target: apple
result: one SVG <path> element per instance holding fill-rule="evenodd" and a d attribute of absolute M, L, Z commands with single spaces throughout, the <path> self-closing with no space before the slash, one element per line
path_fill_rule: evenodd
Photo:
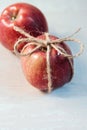
<path fill-rule="evenodd" d="M 54 40 L 58 39 L 58 38 L 52 35 L 49 35 L 50 42 L 49 40 L 48 43 L 50 47 L 49 58 L 50 61 L 48 61 L 49 64 L 48 65 L 50 64 L 49 69 L 46 67 L 48 67 L 47 65 L 47 46 L 42 46 L 35 51 L 29 55 L 25 56 L 21 56 L 21 63 L 24 74 L 29 83 L 40 90 L 46 92 L 50 91 L 51 89 L 53 90 L 62 86 L 66 83 L 67 83 L 72 79 L 73 73 L 73 59 L 65 56 L 59 52 L 54 48 L 51 46 L 51 42 Z M 21 50 L 22 55 L 31 52 L 36 46 L 34 42 L 33 45 L 29 43 L 23 47 L 22 52 Z M 56 43 L 56 47 L 58 47 L 58 46 L 65 50 L 68 55 L 72 55 L 70 48 L 63 42 L 61 43 Z M 37 39 L 46 40 L 46 36 L 44 34 L 39 36 L 38 35 Z M 50 74 L 50 79 L 47 79 L 49 78 L 48 73 Z M 49 72 L 47 72 L 47 68 L 48 70 Z M 50 83 L 51 82 L 51 85 L 49 85 Z M 50 81 L 48 80 L 52 80 Z"/>
<path fill-rule="evenodd" d="M 14 30 L 14 26 L 17 26 L 26 31 L 26 32 L 31 34 L 31 35 L 36 37 L 37 36 L 42 34 L 42 32 L 46 32 L 48 31 L 48 27 L 46 19 L 43 13 L 36 7 L 30 4 L 26 3 L 16 3 L 12 5 L 11 5 L 4 9 L 0 16 L 0 42 L 1 42 L 3 46 L 12 51 L 13 51 L 14 46 L 15 42 L 19 39 L 17 38 L 23 37 L 24 37 L 24 36 Z"/>

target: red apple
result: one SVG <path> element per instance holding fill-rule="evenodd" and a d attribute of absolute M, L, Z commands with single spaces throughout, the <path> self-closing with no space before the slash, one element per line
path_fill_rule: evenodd
<path fill-rule="evenodd" d="M 14 26 L 17 26 L 23 29 L 27 32 L 31 34 L 31 35 L 36 37 L 37 36 L 41 34 L 41 32 L 47 32 L 48 30 L 47 22 L 44 15 L 43 14 L 39 9 L 34 6 L 27 3 L 18 3 L 11 5 L 6 8 L 5 8 L 0 17 L 0 41 L 4 46 L 5 47 L 10 50 L 13 51 L 13 48 L 15 43 L 18 38 L 23 37 L 21 34 L 13 30 Z"/>
<path fill-rule="evenodd" d="M 48 91 L 52 88 L 53 89 L 58 88 L 62 86 L 66 83 L 70 81 L 72 79 L 73 73 L 73 59 L 68 57 L 66 57 L 51 46 L 50 42 L 48 42 L 50 47 L 51 48 L 49 57 L 50 61 L 50 71 L 51 85 L 49 89 L 48 81 L 49 83 L 47 68 L 47 47 L 42 47 L 38 49 L 29 55 L 21 57 L 21 62 L 24 74 L 29 82 L 30 83 L 35 87 L 43 91 Z M 37 46 L 35 45 L 31 45 L 30 43 L 22 49 L 22 54 L 25 54 L 30 52 Z M 66 51 L 67 54 L 72 55 L 69 47 L 63 42 L 56 44 L 56 45 L 62 48 Z M 51 35 L 49 37 L 50 41 L 52 41 L 59 38 L 56 37 Z M 36 37 L 39 39 L 46 39 L 45 35 L 40 35 L 42 36 Z"/>

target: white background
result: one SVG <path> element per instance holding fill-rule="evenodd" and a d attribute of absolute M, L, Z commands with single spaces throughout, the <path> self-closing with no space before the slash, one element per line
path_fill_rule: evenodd
<path fill-rule="evenodd" d="M 70 34 L 80 27 L 83 29 L 75 36 L 75 37 L 79 39 L 84 43 L 85 47 L 84 53 L 79 57 L 74 60 L 74 70 L 75 70 L 73 79 L 70 83 L 61 88 L 56 90 L 49 94 L 44 94 L 42 93 L 38 90 L 30 86 L 28 82 L 26 80 L 22 72 L 20 61 L 17 57 L 12 54 L 6 49 L 1 45 L 0 46 L 0 130 L 87 130 L 87 51 L 87 0 L 36 0 L 25 0 L 25 1 L 30 3 L 36 6 L 40 9 L 41 9 L 44 14 L 46 17 L 49 24 L 49 32 L 54 35 L 62 37 Z M 0 12 L 8 5 L 16 2 L 20 2 L 24 1 L 24 0 L 0 0 Z M 71 47 L 74 47 L 74 51 L 78 51 L 78 47 L 76 50 L 76 44 L 75 44 Z"/>

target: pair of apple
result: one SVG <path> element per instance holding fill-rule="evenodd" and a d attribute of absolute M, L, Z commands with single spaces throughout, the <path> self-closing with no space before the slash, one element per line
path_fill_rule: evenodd
<path fill-rule="evenodd" d="M 63 85 L 71 80 L 73 73 L 73 67 L 72 69 L 73 64 L 73 60 L 63 56 L 62 54 L 58 54 L 58 51 L 53 48 L 49 45 L 50 49 L 49 53 L 48 54 L 48 63 L 47 61 L 47 50 L 48 52 L 47 45 L 46 46 L 42 46 L 38 49 L 29 55 L 21 57 L 21 61 L 23 70 L 26 77 L 29 82 L 34 86 L 42 91 L 46 91 L 46 92 L 59 87 L 63 86 Z M 25 36 L 14 29 L 14 25 L 15 26 L 19 27 L 29 34 L 34 37 L 37 37 L 38 41 L 40 39 L 45 41 L 46 40 L 47 40 L 45 36 L 45 32 L 48 32 L 48 27 L 46 19 L 44 15 L 39 9 L 34 6 L 27 3 L 18 3 L 14 4 L 9 6 L 10 7 L 5 8 L 0 17 L 0 41 L 4 47 L 5 47 L 11 51 L 14 51 L 14 46 L 16 41 L 20 38 L 25 38 Z M 23 54 L 31 52 L 36 46 L 37 45 L 27 44 L 27 46 L 25 46 L 24 43 L 21 49 L 21 53 Z M 66 52 L 67 54 L 71 54 L 71 52 L 68 46 L 63 42 L 62 44 L 58 45 L 63 48 Z M 48 35 L 49 40 L 52 41 L 58 39 L 57 37 L 50 35 Z"/>

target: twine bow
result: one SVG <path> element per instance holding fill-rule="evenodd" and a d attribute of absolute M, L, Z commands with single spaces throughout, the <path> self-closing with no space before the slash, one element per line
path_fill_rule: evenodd
<path fill-rule="evenodd" d="M 47 67 L 48 81 L 48 92 L 49 92 L 53 89 L 52 86 L 51 72 L 50 61 L 50 52 L 51 48 L 53 48 L 59 53 L 57 54 L 61 54 L 65 57 L 67 57 L 72 68 L 73 71 L 73 66 L 71 62 L 70 58 L 74 58 L 80 56 L 78 55 L 82 54 L 83 50 L 84 50 L 84 46 L 82 42 L 80 40 L 73 38 L 72 37 L 81 30 L 79 29 L 71 35 L 67 37 L 62 38 L 54 40 L 52 40 L 49 38 L 49 34 L 48 33 L 44 33 L 44 34 L 46 38 L 45 40 L 37 38 L 34 37 L 29 34 L 20 28 L 16 26 L 14 26 L 14 30 L 25 36 L 26 38 L 17 39 L 19 40 L 17 41 L 16 42 L 14 46 L 14 50 L 15 54 L 17 54 L 19 56 L 25 56 L 30 55 L 37 50 L 43 47 L 45 47 L 47 49 L 46 56 Z M 67 54 L 67 53 L 63 48 L 58 45 L 58 44 L 63 42 L 65 41 L 72 41 L 78 43 L 80 46 L 79 53 L 78 51 L 75 55 L 71 55 Z M 36 45 L 36 46 L 31 52 L 27 53 L 24 54 L 24 53 L 18 51 L 18 45 L 24 42 L 25 42 L 26 42 L 32 45 Z M 29 45 L 27 44 L 22 48 L 24 48 Z"/>

